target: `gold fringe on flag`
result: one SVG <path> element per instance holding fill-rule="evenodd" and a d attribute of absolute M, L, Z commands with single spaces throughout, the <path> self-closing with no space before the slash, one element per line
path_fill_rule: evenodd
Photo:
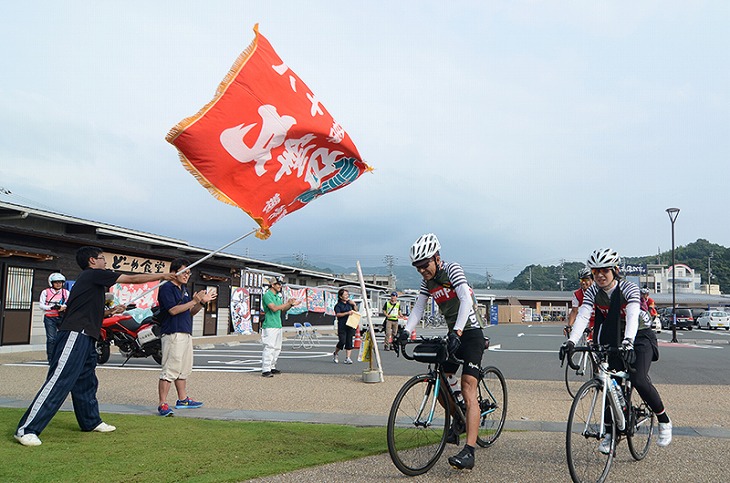
<path fill-rule="evenodd" d="M 171 128 L 165 138 L 167 142 L 174 145 L 176 138 L 206 114 L 226 92 L 228 88 L 255 51 L 258 45 L 259 32 L 257 23 L 253 28 L 255 35 L 254 39 L 248 47 L 241 53 L 217 88 L 214 98 L 209 102 L 194 115 L 184 119 Z M 181 163 L 194 177 L 198 182 L 220 201 L 236 206 L 238 205 L 206 179 L 195 167 L 180 150 L 178 150 Z M 245 212 L 261 227 L 256 233 L 256 238 L 265 239 L 271 235 L 270 228 L 263 228 L 264 220 L 241 208 Z"/>

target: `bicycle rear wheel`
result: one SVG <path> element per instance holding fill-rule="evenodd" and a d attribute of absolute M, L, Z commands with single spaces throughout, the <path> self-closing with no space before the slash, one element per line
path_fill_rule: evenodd
<path fill-rule="evenodd" d="M 631 406 L 630 419 L 629 423 L 631 430 L 627 437 L 627 441 L 630 453 L 635 460 L 640 461 L 648 454 L 654 430 L 655 420 L 655 415 L 649 406 L 644 402 L 636 391 L 630 390 L 629 402 Z"/>
<path fill-rule="evenodd" d="M 504 377 L 499 369 L 492 366 L 482 369 L 477 394 L 480 410 L 480 416 L 477 440 L 478 445 L 482 447 L 486 447 L 494 443 L 501 433 L 505 422 L 507 413 L 508 393 Z"/>
<path fill-rule="evenodd" d="M 442 406 L 435 391 L 435 381 L 428 375 L 419 375 L 407 381 L 397 394 L 390 411 L 387 428 L 387 437 L 388 451 L 395 466 L 403 473 L 409 476 L 415 476 L 427 472 L 437 461 L 445 448 L 447 432 L 450 422 L 449 403 L 443 386 L 439 386 L 440 398 L 447 407 Z"/>
<path fill-rule="evenodd" d="M 565 382 L 567 390 L 571 397 L 575 397 L 575 395 L 582 385 L 593 377 L 594 372 L 593 367 L 593 360 L 587 352 L 572 353 L 572 362 L 579 367 L 577 370 L 570 367 L 570 366 L 566 361 L 565 370 Z"/>
<path fill-rule="evenodd" d="M 571 406 L 566 431 L 566 447 L 567 461 L 571 477 L 573 482 L 603 482 L 608 475 L 615 451 L 616 437 L 616 427 L 612 423 L 607 429 L 612 437 L 612 447 L 608 454 L 604 454 L 599 451 L 599 446 L 602 440 L 602 435 L 601 431 L 604 417 L 602 411 L 603 387 L 601 382 L 597 380 L 591 380 L 583 385 L 578 391 Z"/>

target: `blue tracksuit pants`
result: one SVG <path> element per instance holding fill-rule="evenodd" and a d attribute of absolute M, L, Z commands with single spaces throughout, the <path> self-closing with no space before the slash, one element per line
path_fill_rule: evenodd
<path fill-rule="evenodd" d="M 98 382 L 95 372 L 97 357 L 95 349 L 95 339 L 79 332 L 69 331 L 59 331 L 53 356 L 46 379 L 19 423 L 17 430 L 19 436 L 30 433 L 40 435 L 59 409 L 67 397 L 71 393 L 75 416 L 82 431 L 91 431 L 102 422 L 96 397 Z"/>

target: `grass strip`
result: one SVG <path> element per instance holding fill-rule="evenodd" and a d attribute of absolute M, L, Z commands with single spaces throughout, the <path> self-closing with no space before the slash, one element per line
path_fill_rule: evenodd
<path fill-rule="evenodd" d="M 16 442 L 12 435 L 25 410 L 0 408 L 0 427 L 4 428 L 5 436 L 0 439 L 0 481 L 67 482 L 95 481 L 104 482 L 233 482 L 387 452 L 385 428 L 360 428 L 350 426 L 298 423 L 251 422 L 111 414 L 102 415 L 105 421 L 118 427 L 115 432 L 106 434 L 81 432 L 73 414 L 69 412 L 59 412 L 40 436 L 44 444 L 37 447 L 25 447 Z"/>

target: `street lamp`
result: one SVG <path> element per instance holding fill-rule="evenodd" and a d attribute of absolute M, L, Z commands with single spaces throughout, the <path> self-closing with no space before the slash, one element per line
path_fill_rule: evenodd
<path fill-rule="evenodd" d="M 675 248 L 674 225 L 680 210 L 679 208 L 669 208 L 665 210 L 668 214 L 671 222 L 672 248 L 672 338 L 671 343 L 677 343 L 678 341 L 676 335 L 676 283 L 675 285 L 676 278 L 675 255 Z"/>

